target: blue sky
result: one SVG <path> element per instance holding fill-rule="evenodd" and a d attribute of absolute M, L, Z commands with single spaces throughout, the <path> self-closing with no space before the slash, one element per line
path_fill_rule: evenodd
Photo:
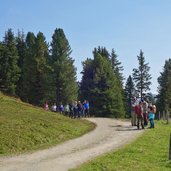
<path fill-rule="evenodd" d="M 93 49 L 98 46 L 103 46 L 107 48 L 110 53 L 112 48 L 114 48 L 124 68 L 124 74 L 125 78 L 132 74 L 132 69 L 138 67 L 137 54 L 138 56 L 141 48 L 144 53 L 145 58 L 151 68 L 150 72 L 152 75 L 152 79 L 151 92 L 156 93 L 158 84 L 157 80 L 164 65 L 165 61 L 171 57 L 171 0 L 31 0 L 27 1 L 19 0 L 0 0 L 0 40 L 2 40 L 5 32 L 8 28 L 12 28 L 15 34 L 18 29 L 24 30 L 25 34 L 29 31 L 33 31 L 36 35 L 39 31 L 43 32 L 48 43 L 50 41 L 55 28 L 61 28 L 63 29 L 73 51 L 71 55 L 75 60 L 75 65 L 77 68 L 77 73 L 78 80 L 82 79 L 80 73 L 82 69 L 81 61 L 84 61 L 87 57 L 91 58 Z"/>

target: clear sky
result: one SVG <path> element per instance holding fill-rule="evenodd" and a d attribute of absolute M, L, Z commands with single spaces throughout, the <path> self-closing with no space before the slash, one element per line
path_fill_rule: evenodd
<path fill-rule="evenodd" d="M 121 61 L 124 68 L 124 74 L 125 78 L 132 74 L 132 69 L 138 67 L 137 54 L 138 56 L 141 48 L 144 53 L 145 58 L 151 68 L 150 72 L 153 78 L 152 79 L 151 92 L 156 93 L 158 84 L 157 80 L 163 68 L 165 61 L 171 58 L 171 0 L 30 0 L 26 1 L 22 0 L 0 0 L 0 40 L 2 40 L 5 32 L 8 28 L 12 28 L 15 34 L 19 28 L 19 31 L 23 29 L 25 34 L 29 31 L 34 32 L 36 35 L 39 31 L 43 32 L 48 43 L 50 41 L 55 28 L 62 28 L 66 36 L 73 51 L 71 55 L 75 60 L 75 65 L 77 68 L 77 76 L 78 80 L 81 80 L 80 72 L 82 71 L 81 61 L 84 61 L 87 57 L 92 59 L 92 51 L 96 46 L 105 46 L 110 53 L 112 48 L 114 48 L 119 60 Z"/>

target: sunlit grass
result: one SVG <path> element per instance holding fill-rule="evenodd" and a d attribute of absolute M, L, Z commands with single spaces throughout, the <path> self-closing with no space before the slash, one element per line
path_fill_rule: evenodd
<path fill-rule="evenodd" d="M 156 121 L 155 124 L 155 129 L 148 129 L 134 142 L 115 152 L 110 153 L 103 156 L 99 157 L 92 161 L 88 163 L 83 165 L 77 169 L 74 170 L 77 171 L 170 171 L 171 169 L 171 162 L 168 158 L 169 154 L 169 144 L 171 129 L 171 124 L 167 124 L 163 121 Z"/>
<path fill-rule="evenodd" d="M 80 136 L 85 133 L 93 129 L 94 125 L 88 121 L 82 120 L 71 119 L 63 116 L 59 114 L 45 111 L 43 109 L 26 104 L 16 99 L 5 96 L 0 93 L 0 154 L 1 156 L 21 153 L 39 149 L 43 149 L 63 142 L 70 139 Z"/>

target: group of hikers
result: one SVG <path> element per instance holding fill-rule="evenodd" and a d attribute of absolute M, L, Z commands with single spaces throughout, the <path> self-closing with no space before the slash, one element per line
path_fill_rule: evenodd
<path fill-rule="evenodd" d="M 70 117 L 73 118 L 88 117 L 90 116 L 89 109 L 89 103 L 86 99 L 82 104 L 80 101 L 75 101 L 71 103 L 64 105 L 61 103 L 58 107 L 55 102 L 51 107 L 50 109 L 49 106 L 47 102 L 45 102 L 44 107 L 45 110 L 50 110 L 54 112 L 58 112 L 65 115 Z"/>
<path fill-rule="evenodd" d="M 150 102 L 148 102 L 144 100 L 140 100 L 139 102 L 136 98 L 137 97 L 133 97 L 131 105 L 131 122 L 132 126 L 137 126 L 138 129 L 140 129 L 140 124 L 142 128 L 143 129 L 148 126 L 148 121 L 150 121 L 150 128 L 154 128 L 154 120 L 156 112 L 156 106 Z"/>
<path fill-rule="evenodd" d="M 140 124 L 142 128 L 143 129 L 148 126 L 148 121 L 150 121 L 150 128 L 154 128 L 154 121 L 156 110 L 156 106 L 150 102 L 148 102 L 145 100 L 140 100 L 140 101 L 135 97 L 132 98 L 131 107 L 131 122 L 132 126 L 137 126 L 138 129 L 140 129 Z M 49 106 L 47 102 L 45 102 L 44 107 L 45 110 L 50 110 L 54 112 L 58 112 L 65 115 L 70 117 L 73 118 L 90 117 L 89 108 L 89 103 L 86 99 L 82 104 L 80 101 L 74 101 L 71 103 L 64 105 L 61 103 L 58 107 L 55 102 L 49 109 Z"/>

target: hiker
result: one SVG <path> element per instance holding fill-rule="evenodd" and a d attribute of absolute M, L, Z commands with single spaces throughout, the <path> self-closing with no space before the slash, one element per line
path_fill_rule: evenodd
<path fill-rule="evenodd" d="M 47 100 L 44 105 L 44 108 L 47 112 L 49 110 L 49 106 L 47 102 Z"/>
<path fill-rule="evenodd" d="M 137 118 L 137 127 L 139 130 L 140 126 L 140 123 L 143 130 L 144 128 L 144 124 L 143 115 L 143 111 L 142 102 L 139 102 L 139 105 L 136 105 L 135 109 L 136 108 L 135 112 L 136 110 Z"/>
<path fill-rule="evenodd" d="M 137 125 L 136 120 L 137 122 L 137 116 L 135 111 L 135 107 L 137 104 L 136 96 L 135 98 L 134 96 L 131 102 L 131 122 L 132 126 L 136 126 Z"/>
<path fill-rule="evenodd" d="M 87 100 L 85 100 L 83 104 L 84 110 L 84 115 L 85 117 L 89 117 L 89 104 Z"/>
<path fill-rule="evenodd" d="M 55 112 L 57 111 L 57 107 L 55 102 L 54 105 L 52 107 L 52 111 Z"/>
<path fill-rule="evenodd" d="M 157 112 L 156 106 L 154 103 L 152 106 L 154 117 L 155 119 L 156 110 Z"/>
<path fill-rule="evenodd" d="M 73 115 L 74 113 L 73 118 L 76 118 L 78 115 L 78 111 L 77 110 L 78 106 L 77 105 L 77 101 L 75 101 L 74 104 L 73 113 L 74 111 Z"/>
<path fill-rule="evenodd" d="M 69 107 L 69 105 L 67 103 L 64 107 L 64 112 L 67 117 L 69 114 L 69 110 L 70 112 Z"/>
<path fill-rule="evenodd" d="M 69 103 L 69 117 L 73 118 L 74 116 L 74 102 L 70 102 L 72 103 Z"/>
<path fill-rule="evenodd" d="M 154 128 L 154 118 L 153 107 L 150 107 L 150 110 L 148 114 L 148 118 L 150 122 L 150 128 Z"/>
<path fill-rule="evenodd" d="M 61 103 L 59 107 L 59 111 L 62 115 L 64 111 L 64 107 L 62 103 Z"/>
<path fill-rule="evenodd" d="M 143 112 L 144 126 L 145 128 L 148 124 L 148 104 L 144 99 L 142 102 Z"/>
<path fill-rule="evenodd" d="M 77 106 L 77 108 L 78 118 L 82 117 L 83 107 L 80 101 L 78 101 Z"/>

